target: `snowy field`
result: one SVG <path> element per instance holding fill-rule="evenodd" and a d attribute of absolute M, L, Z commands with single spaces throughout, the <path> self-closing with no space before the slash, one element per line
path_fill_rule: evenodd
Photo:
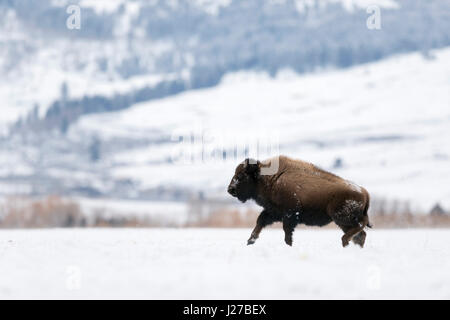
<path fill-rule="evenodd" d="M 336 299 L 427 298 L 450 299 L 450 230 L 396 230 L 388 231 L 370 230 L 365 248 L 361 249 L 352 245 L 344 250 L 340 245 L 341 232 L 334 230 L 297 230 L 292 249 L 283 243 L 282 229 L 265 229 L 255 246 L 245 246 L 250 230 L 172 229 L 123 230 L 99 229 L 93 230 L 66 230 L 0 231 L 0 299 L 23 298 L 72 298 L 213 299 L 217 298 L 244 299 L 302 299 L 327 298 Z"/>

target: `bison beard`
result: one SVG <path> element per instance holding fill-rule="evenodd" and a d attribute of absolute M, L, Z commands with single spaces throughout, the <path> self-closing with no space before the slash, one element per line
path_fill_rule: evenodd
<path fill-rule="evenodd" d="M 368 192 L 363 188 L 353 183 L 301 160 L 294 160 L 284 156 L 279 156 L 279 167 L 277 173 L 273 175 L 261 175 L 261 168 L 271 166 L 271 159 L 262 162 L 248 159 L 238 165 L 228 188 L 229 193 L 243 202 L 252 199 L 264 209 L 259 216 L 255 227 L 248 241 L 249 245 L 254 244 L 263 228 L 275 222 L 282 222 L 285 235 L 285 243 L 291 246 L 293 241 L 292 237 L 295 227 L 299 224 L 304 224 L 310 226 L 324 226 L 333 221 L 343 230 L 342 244 L 345 248 L 352 241 L 359 246 L 364 247 L 366 235 L 364 228 L 371 227 L 367 214 L 370 200 Z"/>

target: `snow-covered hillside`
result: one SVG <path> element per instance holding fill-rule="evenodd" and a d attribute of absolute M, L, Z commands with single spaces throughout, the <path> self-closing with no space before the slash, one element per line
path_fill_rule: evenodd
<path fill-rule="evenodd" d="M 425 59 L 419 54 L 399 56 L 381 62 L 364 65 L 341 71 L 337 70 L 300 76 L 285 71 L 274 79 L 262 74 L 237 73 L 227 76 L 220 85 L 214 88 L 189 92 L 168 98 L 140 104 L 121 112 L 84 116 L 68 133 L 74 140 L 87 135 L 97 135 L 106 143 L 128 138 L 143 140 L 150 138 L 174 138 L 164 143 L 155 143 L 111 153 L 106 160 L 110 172 L 117 179 L 138 180 L 141 187 L 178 186 L 223 194 L 236 164 L 243 159 L 229 153 L 236 145 L 241 146 L 243 142 L 268 141 L 279 144 L 279 150 L 274 149 L 271 153 L 281 153 L 310 161 L 365 186 L 373 194 L 393 199 L 405 199 L 426 209 L 438 201 L 450 206 L 450 192 L 447 187 L 450 183 L 450 49 L 433 52 L 433 59 Z M 215 150 L 221 154 L 222 150 L 229 152 L 227 161 L 202 160 L 202 156 Z M 179 135 L 190 136 L 206 137 L 203 144 L 184 144 L 176 141 Z M 183 153 L 191 154 L 194 160 L 186 163 L 179 159 Z"/>
<path fill-rule="evenodd" d="M 74 197 L 101 197 L 153 201 L 183 201 L 195 196 L 227 197 L 225 190 L 234 168 L 244 155 L 234 155 L 234 148 L 248 150 L 244 144 L 265 143 L 278 147 L 258 157 L 281 153 L 311 161 L 366 186 L 372 194 L 392 199 L 411 200 L 425 211 L 437 202 L 450 207 L 450 194 L 445 187 L 449 181 L 448 121 L 449 117 L 449 48 L 449 21 L 442 12 L 449 12 L 450 3 L 443 1 L 399 0 L 328 0 L 324 1 L 284 0 L 211 1 L 207 0 L 147 1 L 118 0 L 110 1 L 23 0 L 0 2 L 0 196 L 11 194 L 41 195 L 56 194 Z M 367 27 L 367 5 L 378 4 L 382 10 L 382 29 L 373 31 Z M 81 5 L 81 29 L 67 29 L 68 3 Z M 227 161 L 204 160 L 212 155 L 228 155 Z M 194 145 L 178 143 L 179 135 L 186 141 L 196 139 Z M 193 157 L 194 161 L 180 164 L 180 157 Z"/>
<path fill-rule="evenodd" d="M 44 0 L 38 1 L 25 0 L 0 2 L 0 98 L 2 111 L 0 129 L 37 108 L 41 118 L 54 103 L 66 99 L 79 99 L 96 95 L 109 98 L 125 92 L 132 96 L 141 88 L 151 88 L 162 81 L 175 78 L 183 82 L 184 90 L 216 85 L 223 75 L 231 71 L 255 69 L 276 73 L 281 68 L 288 67 L 300 72 L 306 72 L 329 66 L 345 67 L 379 59 L 398 53 L 444 47 L 450 44 L 447 33 L 449 21 L 441 12 L 448 12 L 449 3 L 441 1 L 401 0 L 262 0 L 233 1 L 229 0 L 187 0 L 165 1 L 124 0 Z M 382 30 L 369 30 L 366 25 L 367 9 L 371 5 L 378 5 L 382 10 Z M 67 7 L 74 4 L 80 5 L 82 26 L 72 31 L 66 27 Z M 68 91 L 62 92 L 63 85 Z"/>
<path fill-rule="evenodd" d="M 366 8 L 371 5 L 376 5 L 382 8 L 398 8 L 398 3 L 394 0 L 292 0 L 298 10 L 301 12 L 308 8 L 314 8 L 317 6 L 324 7 L 331 4 L 337 4 L 342 6 L 347 10 L 351 11 L 355 8 Z M 131 1 L 123 0 L 81 0 L 79 4 L 83 7 L 88 7 L 93 8 L 99 13 L 116 11 L 122 6 L 140 5 L 142 2 L 138 0 Z M 212 15 L 218 14 L 220 8 L 228 7 L 231 4 L 233 0 L 191 0 L 192 5 Z M 287 4 L 290 0 L 273 0 L 267 3 L 273 6 Z M 168 6 L 175 8 L 181 7 L 184 5 L 183 1 L 179 1 L 175 0 L 168 3 Z M 60 0 L 56 2 L 59 5 L 66 5 L 71 2 L 67 0 Z M 150 6 L 158 7 L 158 1 L 151 1 Z"/>
<path fill-rule="evenodd" d="M 264 230 L 258 242 L 252 246 L 246 246 L 245 241 L 250 230 L 210 230 L 206 229 L 162 230 L 155 229 L 139 230 L 103 230 L 4 231 L 0 232 L 0 298 L 75 299 L 123 298 L 152 299 L 430 299 L 450 299 L 450 270 L 449 232 L 444 230 L 389 231 L 369 231 L 365 249 L 352 246 L 344 249 L 340 244 L 341 233 L 337 231 L 299 230 L 294 234 L 294 247 L 284 245 L 282 229 Z"/>

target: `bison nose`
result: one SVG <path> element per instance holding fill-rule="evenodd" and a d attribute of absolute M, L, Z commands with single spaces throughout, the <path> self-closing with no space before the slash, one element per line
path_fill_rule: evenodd
<path fill-rule="evenodd" d="M 232 195 L 232 196 L 236 196 L 236 191 L 235 187 L 230 185 L 228 188 L 228 193 Z"/>

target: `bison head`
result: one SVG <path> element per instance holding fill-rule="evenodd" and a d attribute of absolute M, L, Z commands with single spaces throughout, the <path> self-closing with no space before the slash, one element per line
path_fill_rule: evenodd
<path fill-rule="evenodd" d="M 228 187 L 228 192 L 234 197 L 238 198 L 241 202 L 245 202 L 255 196 L 257 182 L 260 172 L 261 163 L 258 161 L 250 159 L 246 159 L 245 161 L 237 166 L 235 173 Z"/>

